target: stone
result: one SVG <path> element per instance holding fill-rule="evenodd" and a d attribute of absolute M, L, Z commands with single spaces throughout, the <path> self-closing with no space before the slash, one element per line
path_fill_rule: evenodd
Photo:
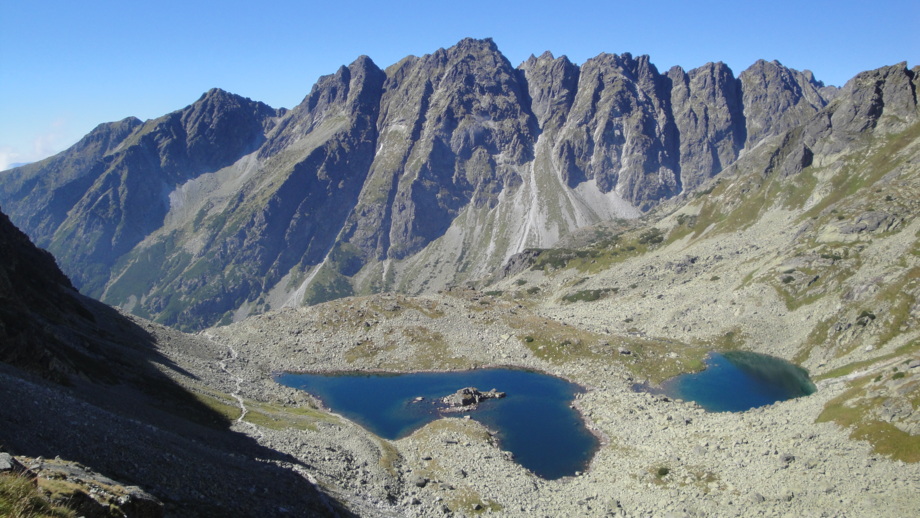
<path fill-rule="evenodd" d="M 161 518 L 164 514 L 164 507 L 162 502 L 152 495 L 135 486 L 126 487 L 127 493 L 119 499 L 119 507 L 126 516 L 141 518 Z"/>
<path fill-rule="evenodd" d="M 29 469 L 10 454 L 5 452 L 0 452 L 0 473 L 12 473 L 31 478 L 35 478 L 35 473 Z"/>
<path fill-rule="evenodd" d="M 441 401 L 448 406 L 448 411 L 464 411 L 474 409 L 482 400 L 503 398 L 507 395 L 494 389 L 483 393 L 474 387 L 467 387 L 457 391 L 453 394 L 444 397 Z"/>

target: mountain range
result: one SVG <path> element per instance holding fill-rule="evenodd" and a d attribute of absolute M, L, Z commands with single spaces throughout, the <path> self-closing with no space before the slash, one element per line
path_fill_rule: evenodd
<path fill-rule="evenodd" d="M 273 308 L 311 304 L 344 296 L 394 290 L 416 294 L 488 276 L 524 249 L 550 247 L 571 231 L 605 221 L 638 218 L 664 201 L 696 189 L 754 150 L 789 136 L 789 131 L 817 118 L 829 103 L 852 106 L 855 95 L 877 95 L 877 104 L 867 107 L 869 118 L 881 116 L 893 95 L 914 101 L 916 74 L 901 66 L 888 71 L 871 92 L 856 81 L 842 89 L 825 86 L 808 73 L 790 69 L 777 62 L 758 61 L 736 77 L 724 63 L 711 63 L 687 72 L 677 66 L 662 74 L 646 56 L 602 54 L 579 65 L 547 52 L 513 67 L 491 40 L 467 40 L 423 57 L 410 56 L 383 70 L 365 56 L 318 81 L 302 103 L 292 109 L 277 109 L 215 88 L 184 109 L 144 122 L 134 118 L 100 125 L 71 148 L 51 158 L 1 173 L 0 206 L 38 245 L 52 252 L 80 292 L 143 317 L 191 331 Z M 807 167 L 814 153 L 805 143 L 795 150 L 783 148 L 784 169 Z"/>

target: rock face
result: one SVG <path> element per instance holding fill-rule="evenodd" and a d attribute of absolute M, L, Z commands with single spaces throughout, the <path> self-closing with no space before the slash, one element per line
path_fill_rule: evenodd
<path fill-rule="evenodd" d="M 483 393 L 474 387 L 465 387 L 452 394 L 441 399 L 442 402 L 448 406 L 448 411 L 457 412 L 461 412 L 471 410 L 476 408 L 480 402 L 490 399 L 497 399 L 504 398 L 506 394 L 493 389 Z"/>
<path fill-rule="evenodd" d="M 679 155 L 680 159 L 679 166 L 684 189 L 693 189 L 736 160 L 746 141 L 746 132 L 741 83 L 727 66 L 721 63 L 707 64 L 688 73 L 677 66 L 668 71 L 667 76 L 671 83 L 671 102 L 680 142 Z"/>
<path fill-rule="evenodd" d="M 721 62 L 686 71 L 676 67 L 662 74 L 646 56 L 602 54 L 579 66 L 547 52 L 514 68 L 491 40 L 466 40 L 422 57 L 410 56 L 383 70 L 365 56 L 319 80 L 301 104 L 288 112 L 214 89 L 188 107 L 150 122 L 132 119 L 101 125 L 74 147 L 47 160 L 1 173 L 0 202 L 35 241 L 55 253 L 67 273 L 82 292 L 142 316 L 185 329 L 196 329 L 271 309 L 388 290 L 418 293 L 491 274 L 523 249 L 548 247 L 573 230 L 617 218 L 633 218 L 676 195 L 691 190 L 733 164 L 742 154 L 781 138 L 772 166 L 791 176 L 811 164 L 814 154 L 845 149 L 856 134 L 878 125 L 883 112 L 893 114 L 881 124 L 908 124 L 916 112 L 915 73 L 901 64 L 861 74 L 841 90 L 821 85 L 810 72 L 791 70 L 776 62 L 759 61 L 737 76 Z"/>
<path fill-rule="evenodd" d="M 50 253 L 33 247 L 28 237 L 12 224 L 4 213 L 0 212 L 0 254 L 4 258 L 0 267 L 0 361 L 13 364 L 55 380 L 65 379 L 67 373 L 73 372 L 72 361 L 80 353 L 68 347 L 68 338 L 54 328 L 58 326 L 95 325 L 95 317 L 77 301 L 78 294 L 67 277 L 62 274 Z"/>

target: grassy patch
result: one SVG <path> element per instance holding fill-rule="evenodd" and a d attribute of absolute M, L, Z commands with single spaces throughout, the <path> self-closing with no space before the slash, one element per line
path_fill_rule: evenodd
<path fill-rule="evenodd" d="M 901 133 L 886 136 L 877 142 L 878 146 L 875 150 L 851 159 L 831 180 L 831 188 L 828 194 L 818 203 L 805 213 L 805 218 L 818 217 L 827 209 L 844 199 L 855 194 L 864 192 L 865 188 L 875 183 L 894 168 L 904 162 L 907 158 L 900 152 L 920 137 L 920 124 L 916 124 Z"/>
<path fill-rule="evenodd" d="M 398 344 L 394 341 L 390 341 L 380 344 L 371 339 L 364 339 L 355 346 L 346 351 L 344 355 L 345 360 L 349 363 L 353 363 L 360 360 L 367 360 L 375 357 L 379 354 L 395 350 Z"/>
<path fill-rule="evenodd" d="M 604 289 L 583 290 L 563 296 L 561 300 L 568 303 L 581 302 L 591 302 L 599 300 L 606 297 L 612 293 L 617 293 L 618 288 L 602 288 Z"/>
<path fill-rule="evenodd" d="M 521 332 L 518 337 L 531 351 L 536 356 L 549 362 L 560 363 L 580 358 L 599 358 L 600 354 L 595 351 L 596 347 L 602 341 L 600 335 L 565 325 L 554 320 L 539 317 L 532 315 L 517 315 L 505 315 L 507 325 Z"/>
<path fill-rule="evenodd" d="M 915 340 L 898 348 L 894 352 L 870 359 L 851 363 L 827 372 L 813 378 L 815 382 L 825 379 L 835 378 L 848 375 L 859 370 L 866 368 L 878 363 L 883 362 L 902 355 L 920 353 L 920 340 Z"/>
<path fill-rule="evenodd" d="M 469 486 L 457 487 L 445 501 L 446 504 L 450 510 L 455 512 L 460 511 L 465 514 L 473 514 L 477 515 L 502 511 L 503 506 L 495 502 L 483 499 L 481 495 Z"/>
<path fill-rule="evenodd" d="M 277 404 L 255 402 L 247 400 L 246 404 L 248 412 L 243 420 L 259 426 L 276 430 L 291 429 L 307 430 L 316 431 L 318 422 L 337 422 L 333 416 L 314 408 L 294 407 Z"/>
<path fill-rule="evenodd" d="M 239 418 L 242 412 L 235 399 L 227 395 L 222 394 L 218 396 L 216 395 L 206 394 L 199 391 L 191 391 L 191 393 L 197 401 L 207 407 L 227 420 L 228 424 L 229 423 Z"/>
<path fill-rule="evenodd" d="M 15 474 L 0 474 L 0 516 L 15 518 L 72 518 L 77 515 L 74 511 L 63 506 L 52 504 L 31 480 Z"/>
<path fill-rule="evenodd" d="M 883 402 L 884 398 L 867 398 L 866 387 L 870 378 L 865 377 L 854 382 L 848 390 L 826 404 L 824 409 L 818 417 L 816 422 L 834 422 L 843 427 L 851 429 L 850 437 L 859 440 L 865 440 L 872 444 L 874 451 L 897 460 L 913 463 L 920 462 L 920 436 L 911 435 L 899 429 L 890 423 L 879 420 L 873 416 L 872 409 Z"/>
<path fill-rule="evenodd" d="M 320 270 L 314 277 L 312 282 L 306 290 L 303 301 L 306 305 L 312 305 L 334 300 L 350 296 L 354 294 L 354 290 L 349 277 L 342 274 L 333 266 L 327 265 L 319 265 Z"/>
<path fill-rule="evenodd" d="M 470 367 L 469 361 L 461 357 L 453 356 L 445 338 L 440 332 L 434 331 L 424 326 L 409 326 L 389 332 L 386 345 L 376 351 L 390 350 L 396 347 L 412 347 L 412 369 L 445 369 L 466 368 Z M 379 364 L 380 368 L 405 368 L 405 365 L 399 365 Z M 397 332 L 400 336 L 395 336 Z"/>
<path fill-rule="evenodd" d="M 704 358 L 713 347 L 709 345 L 698 345 L 684 344 L 668 341 L 648 339 L 631 339 L 622 344 L 631 351 L 630 355 L 620 356 L 627 368 L 634 374 L 637 379 L 646 379 L 655 385 L 665 380 L 683 373 L 702 371 L 705 367 Z"/>
<path fill-rule="evenodd" d="M 380 453 L 380 457 L 378 461 L 380 466 L 394 477 L 398 477 L 398 466 L 401 461 L 401 457 L 396 447 L 389 443 L 383 440 L 379 440 L 377 443 Z"/>

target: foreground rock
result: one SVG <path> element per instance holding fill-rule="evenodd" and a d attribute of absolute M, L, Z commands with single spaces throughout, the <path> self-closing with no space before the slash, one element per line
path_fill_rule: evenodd
<path fill-rule="evenodd" d="M 8 472 L 25 477 L 33 482 L 42 496 L 52 504 L 66 507 L 87 518 L 103 518 L 128 516 L 134 518 L 160 518 L 164 516 L 164 506 L 157 498 L 139 487 L 126 485 L 98 473 L 83 465 L 58 458 L 50 459 L 23 457 L 17 458 L 5 453 L 0 453 L 0 473 Z M 5 466 L 12 466 L 8 471 Z"/>

